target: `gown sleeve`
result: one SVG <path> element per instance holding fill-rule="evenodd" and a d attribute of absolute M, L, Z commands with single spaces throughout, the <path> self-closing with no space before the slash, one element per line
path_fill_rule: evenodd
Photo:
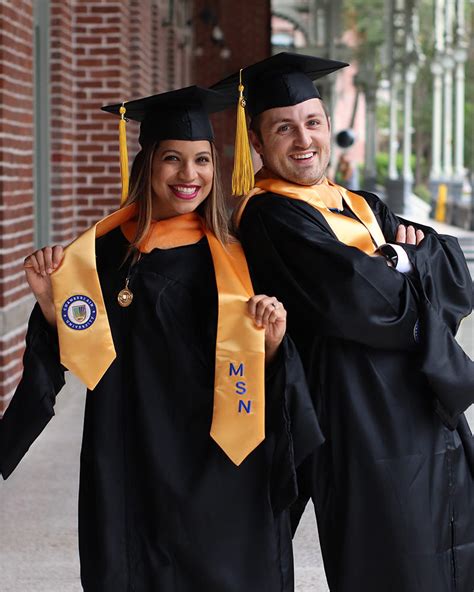
<path fill-rule="evenodd" d="M 425 237 L 418 246 L 403 244 L 413 267 L 413 272 L 409 277 L 419 296 L 421 354 L 421 369 L 427 379 L 436 398 L 435 409 L 445 425 L 451 429 L 457 429 L 460 420 L 465 424 L 462 414 L 474 401 L 474 363 L 454 338 L 462 319 L 471 314 L 473 305 L 473 284 L 464 255 L 456 238 L 451 236 L 438 234 L 431 228 L 396 216 L 377 198 L 369 194 L 368 199 L 378 200 L 370 204 L 381 218 L 387 240 L 394 239 L 399 224 L 412 225 L 424 232 Z"/>
<path fill-rule="evenodd" d="M 261 289 L 278 297 L 287 308 L 291 322 L 304 322 L 300 329 L 324 337 L 330 337 L 349 340 L 373 347 L 391 350 L 413 350 L 417 347 L 414 333 L 418 318 L 417 296 L 410 282 L 404 275 L 388 267 L 383 257 L 372 257 L 355 248 L 341 243 L 310 205 L 267 194 L 252 199 L 244 212 L 240 226 L 240 236 L 252 273 Z"/>
<path fill-rule="evenodd" d="M 276 515 L 289 506 L 298 498 L 297 470 L 303 462 L 324 440 L 313 406 L 299 354 L 290 338 L 285 336 L 276 359 L 266 370 L 266 421 L 267 429 L 275 439 L 270 478 L 270 486 L 272 506 Z"/>
<path fill-rule="evenodd" d="M 388 242 L 396 243 L 395 238 L 399 224 L 410 225 L 424 232 L 426 238 L 417 246 L 398 243 L 405 249 L 413 267 L 413 274 L 418 284 L 415 288 L 427 298 L 454 335 L 457 331 L 461 320 L 471 313 L 473 304 L 473 288 L 472 281 L 463 252 L 456 238 L 452 236 L 439 234 L 430 227 L 404 219 L 393 214 L 381 200 L 372 194 L 363 193 L 372 208 L 381 222 L 383 232 Z"/>
<path fill-rule="evenodd" d="M 50 328 L 41 311 L 40 307 L 36 305 L 30 317 L 26 338 L 26 348 L 23 359 L 24 368 L 22 378 L 8 407 L 3 417 L 0 421 L 0 472 L 5 480 L 12 473 L 32 444 L 54 415 L 54 407 L 56 396 L 65 383 L 64 376 L 64 369 L 59 360 L 59 349 L 56 332 Z"/>

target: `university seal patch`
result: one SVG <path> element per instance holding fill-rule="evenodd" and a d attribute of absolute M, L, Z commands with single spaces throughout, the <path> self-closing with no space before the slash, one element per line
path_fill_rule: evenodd
<path fill-rule="evenodd" d="M 62 318 L 66 325 L 72 329 L 77 330 L 83 330 L 89 328 L 94 323 L 97 314 L 96 305 L 89 297 L 81 295 L 74 295 L 67 299 L 63 305 L 62 310 Z"/>

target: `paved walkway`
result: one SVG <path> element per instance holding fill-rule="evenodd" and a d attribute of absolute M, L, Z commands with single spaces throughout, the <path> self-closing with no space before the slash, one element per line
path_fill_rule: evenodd
<path fill-rule="evenodd" d="M 0 591 L 5 592 L 81 592 L 77 545 L 77 505 L 79 453 L 83 413 L 84 389 L 72 376 L 57 400 L 56 415 L 8 480 L 0 482 Z"/>

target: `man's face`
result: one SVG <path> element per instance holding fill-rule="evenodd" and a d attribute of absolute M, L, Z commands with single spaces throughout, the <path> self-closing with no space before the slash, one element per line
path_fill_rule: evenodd
<path fill-rule="evenodd" d="M 260 131 L 261 141 L 254 131 L 250 130 L 250 138 L 255 149 L 262 156 L 266 168 L 274 174 L 289 181 L 303 185 L 311 185 L 319 183 L 323 180 L 330 159 L 330 125 L 321 101 L 317 99 L 310 99 L 297 105 L 270 109 L 260 114 Z"/>

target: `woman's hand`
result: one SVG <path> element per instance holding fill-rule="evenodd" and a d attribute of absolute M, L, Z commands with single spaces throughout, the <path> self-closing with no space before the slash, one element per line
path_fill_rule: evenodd
<path fill-rule="evenodd" d="M 264 295 L 254 295 L 248 302 L 248 309 L 249 313 L 254 319 L 257 326 L 265 328 L 265 357 L 267 365 L 274 358 L 282 341 L 286 331 L 286 321 L 287 313 L 283 305 L 275 297 L 271 297 Z"/>
<path fill-rule="evenodd" d="M 24 259 L 24 267 L 27 281 L 39 304 L 46 319 L 51 326 L 56 327 L 56 322 L 55 311 L 50 276 L 53 271 L 59 267 L 64 255 L 63 247 L 58 245 L 53 247 L 48 246 L 36 251 Z"/>

